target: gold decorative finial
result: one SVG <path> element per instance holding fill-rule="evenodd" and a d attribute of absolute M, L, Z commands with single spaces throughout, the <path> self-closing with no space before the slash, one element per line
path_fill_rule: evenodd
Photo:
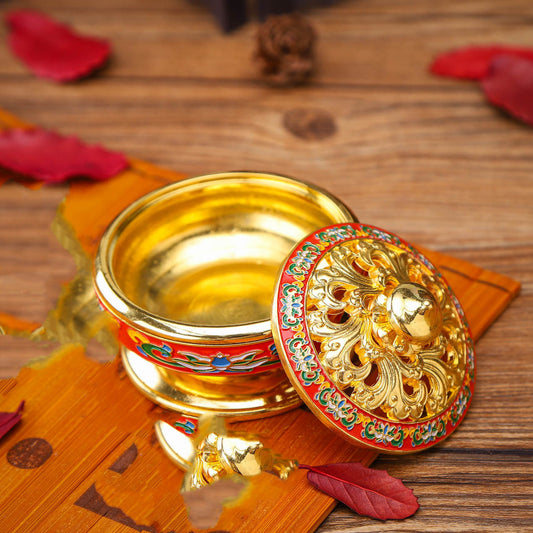
<path fill-rule="evenodd" d="M 424 343 L 435 338 L 440 333 L 442 326 L 442 312 L 435 298 L 429 290 L 417 283 L 402 283 L 393 290 L 387 302 L 387 309 L 392 326 L 400 334 L 404 334 L 416 342 Z"/>
<path fill-rule="evenodd" d="M 193 490 L 213 483 L 221 479 L 232 476 L 249 477 L 265 472 L 271 473 L 285 480 L 293 469 L 297 469 L 297 461 L 285 459 L 263 445 L 259 437 L 254 435 L 227 431 L 225 419 L 219 417 L 205 416 L 200 418 L 196 435 L 188 436 L 163 421 L 157 421 L 155 427 L 157 437 L 162 448 L 172 461 L 187 472 L 183 481 L 182 492 Z"/>
<path fill-rule="evenodd" d="M 234 437 L 217 435 L 216 433 L 210 433 L 199 443 L 193 464 L 185 478 L 182 490 L 192 490 L 210 484 L 223 478 L 237 474 L 241 476 L 248 477 L 257 475 L 264 471 L 274 473 L 282 479 L 286 479 L 291 471 L 296 467 L 296 462 L 284 459 L 267 448 L 258 440 L 250 439 L 243 436 Z"/>

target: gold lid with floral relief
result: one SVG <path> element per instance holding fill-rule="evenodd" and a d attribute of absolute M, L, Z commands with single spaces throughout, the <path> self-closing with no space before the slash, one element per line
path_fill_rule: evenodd
<path fill-rule="evenodd" d="M 447 437 L 462 420 L 471 401 L 475 377 L 475 366 L 473 342 L 460 304 L 442 276 L 427 258 L 399 237 L 369 225 L 345 224 L 325 228 L 305 238 L 291 253 L 280 273 L 273 304 L 274 336 L 286 374 L 301 397 L 320 421 L 355 444 L 367 446 L 386 452 L 407 453 L 429 447 Z"/>

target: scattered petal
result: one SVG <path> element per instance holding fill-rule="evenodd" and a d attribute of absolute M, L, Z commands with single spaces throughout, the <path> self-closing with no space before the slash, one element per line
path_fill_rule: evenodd
<path fill-rule="evenodd" d="M 493 59 L 500 55 L 506 55 L 524 58 L 533 61 L 533 49 L 528 48 L 498 45 L 491 46 L 477 46 L 467 47 L 447 52 L 440 55 L 435 59 L 430 68 L 431 72 L 438 75 L 463 79 L 478 80 L 483 78 L 488 74 L 490 65 Z"/>
<path fill-rule="evenodd" d="M 0 439 L 4 436 L 20 421 L 22 417 L 22 413 L 24 406 L 24 401 L 22 401 L 15 412 L 0 412 Z"/>
<path fill-rule="evenodd" d="M 56 133 L 36 128 L 37 129 L 11 129 L 0 132 L 0 165 L 8 169 L 30 177 L 50 183 L 57 183 L 71 177 L 78 176 L 90 177 L 96 180 L 105 180 L 117 174 L 128 166 L 128 161 L 122 154 L 109 151 L 101 147 L 83 144 L 78 138 L 71 136 L 65 137 Z"/>
<path fill-rule="evenodd" d="M 493 104 L 504 109 L 512 115 L 533 126 L 533 61 L 513 56 L 499 56 L 493 60 L 488 74 L 482 81 L 482 87 L 488 100 Z"/>
<path fill-rule="evenodd" d="M 300 468 L 308 469 L 307 479 L 316 487 L 323 492 L 342 502 L 359 514 L 382 520 L 391 519 L 402 519 L 413 515 L 419 507 L 417 500 L 411 489 L 407 488 L 400 480 L 391 476 L 385 471 L 368 468 L 358 463 L 339 463 L 319 466 L 300 465 Z"/>
<path fill-rule="evenodd" d="M 106 40 L 76 34 L 68 27 L 37 11 L 25 10 L 17 10 L 9 13 L 6 18 L 10 31 L 8 38 L 8 44 L 14 54 L 25 63 L 32 72 L 38 76 L 61 82 L 76 80 L 87 76 L 105 63 L 111 52 L 110 44 Z"/>

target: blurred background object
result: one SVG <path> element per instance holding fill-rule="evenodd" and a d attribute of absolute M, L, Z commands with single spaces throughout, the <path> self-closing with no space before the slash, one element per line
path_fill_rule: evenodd
<path fill-rule="evenodd" d="M 262 21 L 271 15 L 277 15 L 305 9 L 316 6 L 323 6 L 332 5 L 339 0 L 254 0 L 190 0 L 194 3 L 203 3 L 209 8 L 215 17 L 220 28 L 225 32 L 229 32 L 237 28 L 246 23 L 250 19 L 257 18 Z"/>
<path fill-rule="evenodd" d="M 282 15 L 270 16 L 267 21 L 260 25 L 257 34 L 257 47 L 255 53 L 255 58 L 259 66 L 261 75 L 270 84 L 280 86 L 298 85 L 305 82 L 310 78 L 315 66 L 314 50 L 316 39 L 316 32 L 312 25 L 302 16 L 298 13 L 291 13 Z"/>

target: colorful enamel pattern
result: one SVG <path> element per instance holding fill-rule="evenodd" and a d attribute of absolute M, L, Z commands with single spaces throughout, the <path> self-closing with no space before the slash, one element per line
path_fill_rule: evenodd
<path fill-rule="evenodd" d="M 168 369 L 186 373 L 215 374 L 233 374 L 238 375 L 259 373 L 269 369 L 275 369 L 281 366 L 275 345 L 272 338 L 244 345 L 235 345 L 219 346 L 182 344 L 160 339 L 140 332 L 124 323 L 120 323 L 118 336 L 121 345 L 136 354 L 140 355 L 145 359 Z"/>
<path fill-rule="evenodd" d="M 123 363 L 127 373 L 139 390 L 155 402 L 188 415 L 214 414 L 243 419 L 273 415 L 293 408 L 302 402 L 285 375 L 272 337 L 270 315 L 273 293 L 279 269 L 292 248 L 310 232 L 331 224 L 355 221 L 355 217 L 343 203 L 322 189 L 284 176 L 252 172 L 231 172 L 186 179 L 154 191 L 136 201 L 119 214 L 103 235 L 95 262 L 94 281 L 100 303 L 118 322 Z"/>
<path fill-rule="evenodd" d="M 392 453 L 409 453 L 432 446 L 447 437 L 463 419 L 471 401 L 475 378 L 475 359 L 473 342 L 460 304 L 441 274 L 423 255 L 397 236 L 368 225 L 346 224 L 327 227 L 307 237 L 291 253 L 280 274 L 273 308 L 274 336 L 285 371 L 296 390 L 318 419 L 353 443 Z"/>

